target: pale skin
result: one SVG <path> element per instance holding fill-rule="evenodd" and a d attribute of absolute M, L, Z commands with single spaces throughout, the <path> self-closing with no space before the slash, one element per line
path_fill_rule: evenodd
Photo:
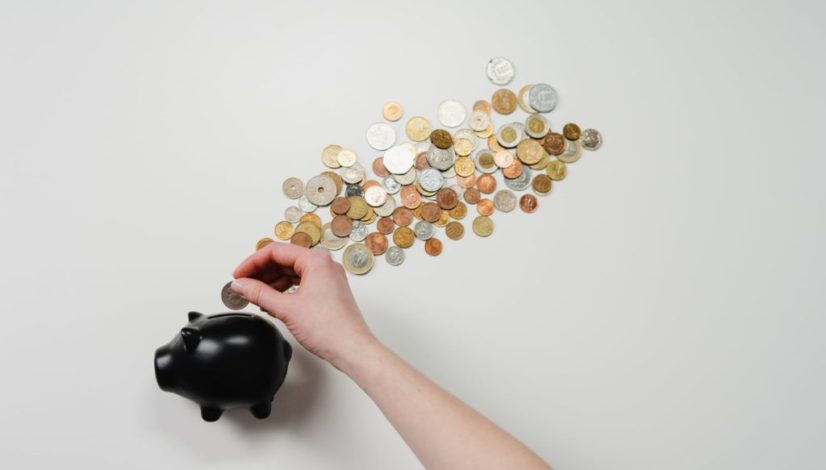
<path fill-rule="evenodd" d="M 433 382 L 383 344 L 369 329 L 351 291 L 344 268 L 326 253 L 286 243 L 274 242 L 258 250 L 239 265 L 234 272 L 233 289 L 261 309 L 284 323 L 298 342 L 309 351 L 329 363 L 352 379 L 373 400 L 426 469 L 551 469 L 549 465 L 524 444 L 440 386 Z M 294 294 L 283 292 L 294 284 L 301 286 Z"/>

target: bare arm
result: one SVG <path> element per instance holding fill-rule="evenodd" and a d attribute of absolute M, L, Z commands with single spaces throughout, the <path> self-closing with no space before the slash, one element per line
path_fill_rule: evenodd
<path fill-rule="evenodd" d="M 306 348 L 346 374 L 371 397 L 424 466 L 429 469 L 549 469 L 549 465 L 522 443 L 454 396 L 431 381 L 385 346 L 370 332 L 353 297 L 343 268 L 325 253 L 276 242 L 268 245 L 249 257 L 233 273 L 239 281 L 232 287 L 250 301 L 284 322 L 295 338 Z M 282 293 L 293 283 L 300 283 L 300 289 L 294 294 Z"/>

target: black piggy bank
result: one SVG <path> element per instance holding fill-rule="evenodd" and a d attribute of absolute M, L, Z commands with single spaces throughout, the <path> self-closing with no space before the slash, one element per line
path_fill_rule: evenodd
<path fill-rule="evenodd" d="M 154 363 L 157 382 L 162 390 L 178 394 L 194 401 L 200 405 L 202 418 L 209 422 L 216 421 L 227 408 L 248 407 L 255 417 L 261 419 L 268 417 L 271 411 L 271 403 L 275 394 L 284 381 L 292 351 L 291 346 L 270 322 L 255 315 L 243 313 L 223 313 L 206 316 L 197 312 L 189 312 L 189 322 L 172 341 L 156 350 Z"/>

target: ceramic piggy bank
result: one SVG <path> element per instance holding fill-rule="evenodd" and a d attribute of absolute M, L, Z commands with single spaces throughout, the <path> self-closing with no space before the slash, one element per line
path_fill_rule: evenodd
<path fill-rule="evenodd" d="M 292 353 L 291 346 L 270 322 L 256 315 L 241 313 L 222 313 L 207 316 L 197 312 L 189 312 L 189 322 L 172 341 L 156 350 L 154 363 L 157 382 L 162 390 L 178 394 L 194 401 L 200 405 L 202 418 L 206 421 L 216 421 L 227 408 L 248 407 L 255 417 L 261 419 L 269 416 L 274 395 L 283 383 Z"/>

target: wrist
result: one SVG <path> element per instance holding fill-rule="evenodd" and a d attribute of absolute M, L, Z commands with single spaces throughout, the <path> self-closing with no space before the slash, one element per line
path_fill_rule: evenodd
<path fill-rule="evenodd" d="M 355 380 L 356 377 L 366 364 L 374 362 L 376 357 L 383 353 L 386 348 L 380 340 L 371 333 L 367 333 L 356 338 L 347 344 L 340 347 L 338 351 L 332 355 L 329 361 L 332 365 L 347 375 Z"/>

